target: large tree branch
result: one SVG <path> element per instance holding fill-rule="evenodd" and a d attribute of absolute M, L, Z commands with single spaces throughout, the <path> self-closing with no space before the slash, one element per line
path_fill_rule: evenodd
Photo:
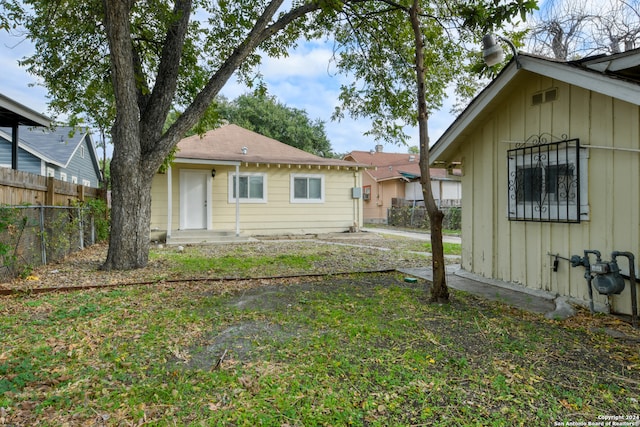
<path fill-rule="evenodd" d="M 157 140 L 160 136 L 162 129 L 157 123 L 163 123 L 171 107 L 176 89 L 179 73 L 182 53 L 189 24 L 192 7 L 192 0 L 179 0 L 175 2 L 173 14 L 173 21 L 168 29 L 163 49 L 154 87 L 147 104 L 141 113 L 142 132 L 144 144 L 143 151 L 146 152 L 152 149 L 152 142 Z"/>
<path fill-rule="evenodd" d="M 139 110 L 143 111 L 148 104 L 150 91 L 146 77 L 139 50 L 136 49 L 132 38 L 132 46 L 131 44 L 133 66 L 136 77 L 137 97 L 136 96 Z"/>
<path fill-rule="evenodd" d="M 185 133 L 195 125 L 225 84 L 242 63 L 260 44 L 292 22 L 320 8 L 318 2 L 310 2 L 293 9 L 280 17 L 277 21 L 270 25 L 268 25 L 284 0 L 274 0 L 267 7 L 253 28 L 245 38 L 210 79 L 203 89 L 185 111 L 167 131 L 156 145 L 155 154 L 161 157 L 152 160 L 158 164 L 163 160 L 164 156 L 177 142 Z"/>

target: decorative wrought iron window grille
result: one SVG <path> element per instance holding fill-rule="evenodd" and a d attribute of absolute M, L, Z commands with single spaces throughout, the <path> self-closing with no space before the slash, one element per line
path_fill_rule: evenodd
<path fill-rule="evenodd" d="M 581 169 L 580 143 L 579 139 L 568 139 L 564 137 L 558 142 L 549 142 L 545 137 L 537 136 L 508 151 L 508 219 L 516 221 L 579 223 L 581 219 L 581 193 L 586 193 L 581 187 Z"/>

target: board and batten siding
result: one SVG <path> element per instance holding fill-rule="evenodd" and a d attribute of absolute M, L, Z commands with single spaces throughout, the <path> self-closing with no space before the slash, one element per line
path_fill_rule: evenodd
<path fill-rule="evenodd" d="M 239 207 L 240 231 L 246 235 L 303 234 L 347 231 L 354 225 L 361 226 L 363 221 L 361 204 L 362 199 L 352 199 L 352 187 L 361 187 L 361 172 L 350 169 L 323 166 L 319 168 L 293 165 L 252 166 L 243 164 L 240 168 L 240 173 L 263 173 L 267 176 L 266 195 L 267 203 L 241 202 Z M 212 165 L 216 170 L 216 176 L 212 179 L 211 209 L 211 229 L 223 231 L 235 230 L 236 218 L 236 203 L 228 201 L 229 173 L 235 173 L 235 166 Z M 324 175 L 324 203 L 290 203 L 290 186 L 291 174 Z M 168 199 L 167 176 L 162 174 L 156 174 L 152 187 L 152 213 L 151 224 L 152 232 L 166 232 Z M 172 230 L 178 230 L 180 226 L 180 185 L 179 178 L 181 169 L 210 171 L 212 166 L 176 164 L 172 169 Z"/>
<path fill-rule="evenodd" d="M 466 205 L 462 212 L 462 268 L 482 276 L 521 284 L 529 288 L 543 290 L 560 295 L 566 295 L 586 304 L 589 298 L 583 267 L 572 268 L 569 262 L 560 259 L 558 271 L 553 272 L 554 253 L 568 259 L 573 255 L 584 256 L 584 249 L 601 250 L 603 260 L 611 260 L 611 251 L 629 251 L 636 256 L 636 273 L 640 254 L 640 153 L 617 149 L 640 150 L 640 108 L 635 105 L 575 86 L 527 72 L 524 77 L 515 82 L 508 94 L 502 97 L 466 130 L 460 154 L 463 164 L 463 185 Z M 579 138 L 581 146 L 602 146 L 610 149 L 588 148 L 588 182 L 580 183 L 588 186 L 589 218 L 578 224 L 509 221 L 507 217 L 508 196 L 507 150 L 514 147 L 509 141 L 523 141 L 532 135 L 545 133 L 558 137 Z M 608 300 L 594 291 L 594 300 L 598 309 L 607 310 L 610 301 L 612 312 L 631 313 L 630 287 L 628 282 L 622 294 L 613 296 Z M 530 98 L 536 91 L 558 88 L 557 100 L 533 106 Z M 629 272 L 626 258 L 618 256 L 618 262 L 624 274 Z"/>

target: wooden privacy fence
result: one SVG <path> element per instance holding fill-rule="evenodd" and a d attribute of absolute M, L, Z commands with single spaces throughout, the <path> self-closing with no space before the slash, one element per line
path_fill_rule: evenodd
<path fill-rule="evenodd" d="M 64 206 L 72 205 L 76 201 L 84 201 L 88 198 L 103 198 L 103 190 L 84 186 L 79 184 L 61 181 L 51 177 L 47 177 L 26 172 L 13 170 L 8 168 L 0 168 L 0 205 L 31 205 Z"/>

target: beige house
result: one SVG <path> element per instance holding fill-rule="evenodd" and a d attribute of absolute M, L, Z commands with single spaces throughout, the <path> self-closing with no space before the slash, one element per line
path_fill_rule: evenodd
<path fill-rule="evenodd" d="M 367 151 L 353 151 L 345 156 L 344 159 L 369 166 L 363 173 L 363 198 L 364 222 L 372 224 L 387 223 L 388 209 L 395 205 L 400 206 L 406 205 L 410 206 L 423 204 L 422 188 L 420 182 L 419 156 L 417 154 L 391 153 L 384 152 L 382 145 L 377 145 L 375 150 Z M 460 177 L 456 175 L 456 170 L 430 168 L 432 190 L 437 203 L 441 207 L 461 206 L 461 188 Z"/>
<path fill-rule="evenodd" d="M 227 237 L 282 234 L 309 234 L 357 230 L 362 223 L 362 202 L 360 190 L 362 183 L 362 165 L 337 159 L 322 158 L 234 125 L 225 125 L 202 136 L 197 135 L 180 140 L 174 162 L 168 172 L 155 175 L 152 190 L 152 238 L 160 240 L 166 237 L 167 243 L 188 242 L 211 242 Z"/>
<path fill-rule="evenodd" d="M 640 255 L 640 50 L 576 61 L 561 62 L 525 54 L 518 55 L 502 71 L 470 104 L 431 149 L 433 165 L 445 166 L 453 162 L 462 163 L 462 181 L 465 208 L 462 213 L 462 268 L 478 276 L 518 284 L 531 290 L 540 290 L 567 297 L 586 306 L 591 300 L 584 266 L 572 267 L 569 259 L 574 255 L 579 259 L 587 256 L 591 265 L 596 264 L 596 255 L 584 250 L 600 250 L 603 261 L 611 261 L 614 250 Z M 595 309 L 629 314 L 632 310 L 632 283 L 627 279 L 620 294 L 604 295 L 592 288 Z M 629 275 L 630 262 L 624 257 L 617 257 L 623 275 Z M 633 266 L 638 273 L 637 257 Z"/>

